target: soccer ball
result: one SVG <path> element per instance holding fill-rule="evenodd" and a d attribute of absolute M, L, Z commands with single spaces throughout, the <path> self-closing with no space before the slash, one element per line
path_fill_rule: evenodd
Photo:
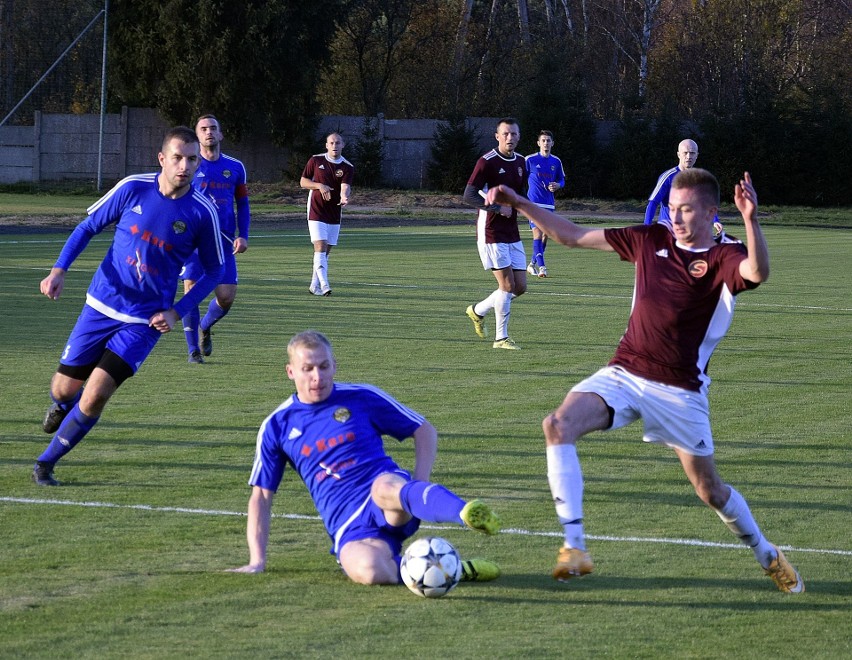
<path fill-rule="evenodd" d="M 462 575 L 461 559 L 453 545 L 441 537 L 425 537 L 412 542 L 405 552 L 401 560 L 400 571 L 403 582 L 413 593 L 428 598 L 437 598 L 445 595 L 457 585 Z"/>

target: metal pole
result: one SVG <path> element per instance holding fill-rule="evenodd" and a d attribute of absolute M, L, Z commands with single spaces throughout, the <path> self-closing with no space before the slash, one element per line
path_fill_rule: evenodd
<path fill-rule="evenodd" d="M 108 11 L 109 0 L 105 0 L 103 15 L 104 13 L 103 36 L 102 70 L 100 117 L 98 156 L 97 191 L 100 192 L 102 188 L 103 145 L 104 139 L 106 104 L 106 86 L 107 64 Z"/>

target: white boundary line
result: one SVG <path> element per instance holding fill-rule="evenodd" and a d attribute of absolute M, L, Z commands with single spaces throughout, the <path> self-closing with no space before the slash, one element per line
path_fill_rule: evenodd
<path fill-rule="evenodd" d="M 173 513 L 208 516 L 229 516 L 246 517 L 245 512 L 137 504 L 121 504 L 105 502 L 83 502 L 34 498 L 0 497 L 0 502 L 22 504 L 73 506 L 88 508 L 102 508 L 136 510 L 164 513 Z M 724 543 L 704 541 L 697 539 L 683 539 L 652 537 L 625 537 L 606 535 L 585 535 L 588 540 L 618 542 L 645 543 L 679 545 L 708 548 L 743 549 L 743 545 L 736 543 Z M 785 551 L 802 552 L 829 555 L 852 556 L 852 551 L 844 550 L 806 548 L 781 545 L 777 547 Z M 542 532 L 513 528 L 501 530 L 501 534 L 524 536 L 562 538 L 561 532 Z M 273 514 L 274 518 L 302 520 L 321 522 L 320 517 L 298 514 Z M 422 529 L 444 530 L 447 526 L 421 525 Z"/>

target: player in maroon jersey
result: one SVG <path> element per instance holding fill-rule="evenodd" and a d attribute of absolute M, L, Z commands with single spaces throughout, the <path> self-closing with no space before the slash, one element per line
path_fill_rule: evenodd
<path fill-rule="evenodd" d="M 526 175 L 525 158 L 515 153 L 520 137 L 517 119 L 505 118 L 498 122 L 495 135 L 499 145 L 478 160 L 465 189 L 464 202 L 479 210 L 477 224 L 477 243 L 483 268 L 492 272 L 499 287 L 485 299 L 467 308 L 466 313 L 473 323 L 476 334 L 485 339 L 484 316 L 494 308 L 496 320 L 495 348 L 515 350 L 521 348 L 507 335 L 511 301 L 526 292 L 526 258 L 517 223 L 517 210 L 497 204 L 483 204 L 483 197 L 487 189 L 502 185 L 522 195 L 526 187 Z"/>
<path fill-rule="evenodd" d="M 331 289 L 328 277 L 328 257 L 331 249 L 338 241 L 342 215 L 342 207 L 348 204 L 354 173 L 354 166 L 341 154 L 345 144 L 343 137 L 338 133 L 334 132 L 326 136 L 326 153 L 314 155 L 308 160 L 300 179 L 300 187 L 309 190 L 307 206 L 310 238 L 314 248 L 312 281 L 309 287 L 310 293 L 320 296 L 331 296 Z"/>
<path fill-rule="evenodd" d="M 620 428 L 641 418 L 644 425 L 643 441 L 669 446 L 675 451 L 699 498 L 713 509 L 740 541 L 752 549 L 759 563 L 783 592 L 800 593 L 805 584 L 781 551 L 763 536 L 744 498 L 731 486 L 723 482 L 716 469 L 707 395 L 709 380 L 706 369 L 711 354 L 730 326 L 737 293 L 755 288 L 769 277 L 769 256 L 766 241 L 757 220 L 757 196 L 748 172 L 735 187 L 734 199 L 745 223 L 746 245 L 729 237 L 714 238 L 713 223 L 719 204 L 719 183 L 707 170 L 692 168 L 679 172 L 674 178 L 668 204 L 673 229 L 658 224 L 612 229 L 584 228 L 536 205 L 503 186 L 488 192 L 486 202 L 513 206 L 544 230 L 553 240 L 570 247 L 583 247 L 613 252 L 636 266 L 633 305 L 627 328 L 609 365 L 573 387 L 557 410 L 544 419 L 549 484 L 565 539 L 552 574 L 559 581 L 593 572 L 593 564 L 585 548 L 582 505 L 583 481 L 576 449 L 577 440 L 590 432 Z"/>

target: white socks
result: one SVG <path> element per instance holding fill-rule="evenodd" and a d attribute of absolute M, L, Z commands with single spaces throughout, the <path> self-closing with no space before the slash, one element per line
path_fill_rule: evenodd
<path fill-rule="evenodd" d="M 582 518 L 583 479 L 575 444 L 561 444 L 546 446 L 547 470 L 548 481 L 553 498 L 558 519 L 564 528 L 565 546 L 582 550 L 586 550 Z"/>
<path fill-rule="evenodd" d="M 316 288 L 317 285 L 322 288 L 327 288 L 329 285 L 327 273 L 328 273 L 328 255 L 324 252 L 314 252 L 313 263 L 312 287 Z"/>
<path fill-rule="evenodd" d="M 745 545 L 751 548 L 758 562 L 766 569 L 774 559 L 775 554 L 770 543 L 765 539 L 751 513 L 747 503 L 744 499 L 733 487 L 729 486 L 730 494 L 728 501 L 722 509 L 716 510 L 717 514 L 726 525 L 741 541 Z"/>
<path fill-rule="evenodd" d="M 481 301 L 474 306 L 474 311 L 478 316 L 483 317 L 494 308 L 496 320 L 496 330 L 495 339 L 502 339 L 508 337 L 508 325 L 510 313 L 511 300 L 516 297 L 515 294 L 497 289 L 491 293 L 489 297 Z"/>

